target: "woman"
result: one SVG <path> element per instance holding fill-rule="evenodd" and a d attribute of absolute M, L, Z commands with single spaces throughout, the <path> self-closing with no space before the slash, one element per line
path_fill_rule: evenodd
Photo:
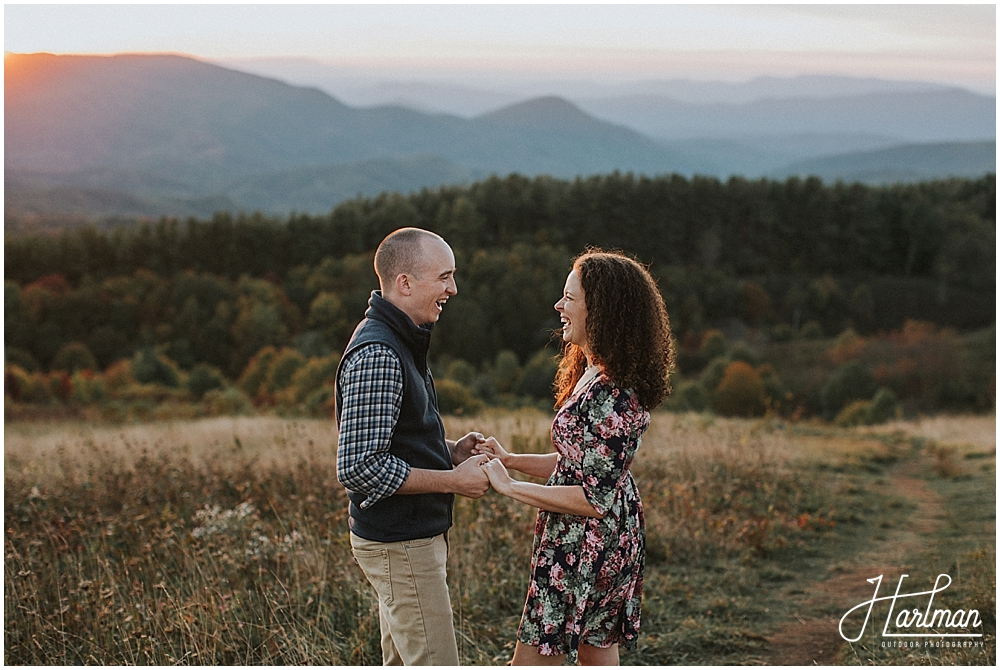
<path fill-rule="evenodd" d="M 635 649 L 639 626 L 645 536 L 642 506 L 630 468 L 653 409 L 671 392 L 669 377 L 674 363 L 669 322 L 662 297 L 646 268 L 623 254 L 589 250 L 575 260 L 561 299 L 554 305 L 562 320 L 563 353 L 555 381 L 557 414 L 551 431 L 555 454 L 510 454 L 492 437 L 477 449 L 492 459 L 482 464 L 495 491 L 538 508 L 529 588 L 512 664 L 516 665 L 561 664 L 572 650 L 577 650 L 579 662 L 585 665 L 618 665 L 618 646 Z M 549 479 L 546 485 L 512 480 L 507 469 Z"/>

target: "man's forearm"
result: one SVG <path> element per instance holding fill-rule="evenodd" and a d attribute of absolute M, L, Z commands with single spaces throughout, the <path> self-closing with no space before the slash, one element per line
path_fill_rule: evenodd
<path fill-rule="evenodd" d="M 409 476 L 397 490 L 396 494 L 452 493 L 456 493 L 453 474 L 454 470 L 434 470 L 411 467 Z"/>
<path fill-rule="evenodd" d="M 410 474 L 395 493 L 400 494 L 451 493 L 473 498 L 481 497 L 489 489 L 489 480 L 479 467 L 479 463 L 487 458 L 483 456 L 476 456 L 466 460 L 454 469 L 450 470 L 435 470 L 410 467 Z"/>

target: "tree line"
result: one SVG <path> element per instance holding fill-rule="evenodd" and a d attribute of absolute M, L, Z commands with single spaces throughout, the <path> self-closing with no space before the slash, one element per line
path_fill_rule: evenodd
<path fill-rule="evenodd" d="M 692 266 L 737 277 L 780 274 L 839 275 L 864 274 L 935 278 L 960 287 L 990 289 L 995 280 L 995 179 L 990 176 L 878 187 L 839 183 L 825 185 L 817 178 L 777 181 L 671 176 L 652 178 L 616 173 L 567 181 L 548 177 L 496 176 L 467 186 L 448 186 L 404 195 L 392 193 L 344 202 L 322 217 L 295 213 L 283 218 L 220 212 L 207 221 L 169 219 L 103 232 L 88 226 L 56 236 L 7 235 L 5 246 L 5 277 L 23 284 L 56 272 L 75 283 L 87 275 L 97 278 L 131 273 L 140 267 L 166 276 L 185 269 L 228 277 L 276 275 L 283 280 L 294 267 L 371 251 L 389 231 L 408 224 L 437 231 L 458 250 L 507 249 L 518 243 L 563 247 L 575 251 L 592 244 L 629 250 L 656 267 Z"/>
<path fill-rule="evenodd" d="M 227 378 L 236 380 L 264 347 L 292 348 L 308 359 L 341 351 L 377 283 L 372 267 L 373 250 L 386 234 L 402 226 L 419 226 L 442 234 L 456 251 L 459 289 L 436 328 L 431 356 L 442 365 L 462 361 L 476 368 L 494 365 L 502 353 L 525 365 L 550 343 L 559 321 L 553 308 L 573 256 L 589 246 L 621 249 L 648 263 L 664 294 L 680 350 L 697 351 L 709 329 L 722 327 L 731 338 L 751 331 L 770 341 L 837 335 L 849 327 L 862 334 L 897 329 L 913 318 L 970 331 L 995 322 L 995 180 L 991 177 L 878 187 L 792 178 L 785 181 L 668 177 L 649 178 L 617 173 L 571 180 L 513 175 L 472 184 L 350 200 L 321 217 L 293 213 L 285 218 L 219 212 L 209 220 L 164 219 L 104 230 L 89 225 L 53 235 L 5 235 L 5 334 L 8 361 L 29 368 L 48 369 L 86 351 L 99 369 L 144 350 L 155 350 L 187 371 L 199 364 L 215 367 Z"/>

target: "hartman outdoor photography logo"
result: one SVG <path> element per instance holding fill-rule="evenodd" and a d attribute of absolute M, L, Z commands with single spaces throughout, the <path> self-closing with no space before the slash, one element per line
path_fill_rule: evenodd
<path fill-rule="evenodd" d="M 947 573 L 938 575 L 931 590 L 908 593 L 903 591 L 903 582 L 909 575 L 901 575 L 894 594 L 879 596 L 883 575 L 866 580 L 876 587 L 871 599 L 863 601 L 846 612 L 840 620 L 839 631 L 842 638 L 849 642 L 858 642 L 864 634 L 877 603 L 888 603 L 888 608 L 881 631 L 882 647 L 932 648 L 949 647 L 983 647 L 983 626 L 978 609 L 952 609 L 946 606 L 945 597 L 938 597 L 952 585 L 952 579 Z M 881 621 L 881 611 L 886 608 L 882 604 L 873 624 L 876 632 Z"/>

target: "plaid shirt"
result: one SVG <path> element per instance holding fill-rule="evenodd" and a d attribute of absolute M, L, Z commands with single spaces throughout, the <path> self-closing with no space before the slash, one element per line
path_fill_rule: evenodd
<path fill-rule="evenodd" d="M 397 356 L 388 346 L 376 343 L 365 346 L 351 354 L 343 363 L 339 381 L 342 396 L 341 419 L 338 442 L 337 463 L 338 480 L 349 490 L 368 495 L 361 507 L 366 509 L 376 502 L 393 494 L 403 484 L 410 474 L 410 464 L 389 453 L 390 441 L 401 410 L 403 395 L 403 377 L 402 366 Z"/>

